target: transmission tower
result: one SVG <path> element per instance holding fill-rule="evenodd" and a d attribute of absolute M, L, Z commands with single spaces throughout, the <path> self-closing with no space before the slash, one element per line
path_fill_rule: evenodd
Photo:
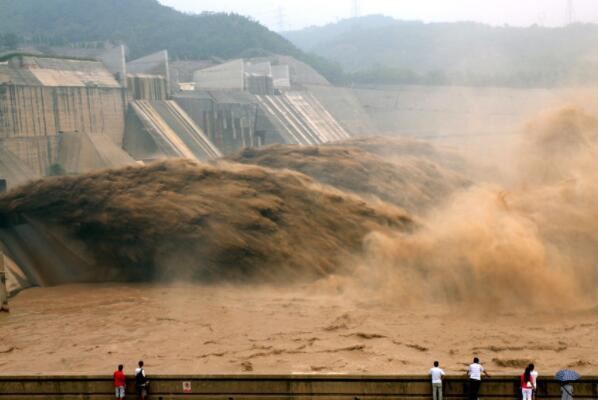
<path fill-rule="evenodd" d="M 277 11 L 277 19 L 278 31 L 280 32 L 284 32 L 286 28 L 285 19 L 285 12 L 284 8 L 282 4 L 280 4 Z"/>
<path fill-rule="evenodd" d="M 567 25 L 571 25 L 574 21 L 575 13 L 574 5 L 574 1 L 572 0 L 567 0 L 566 15 L 566 23 Z"/>
<path fill-rule="evenodd" d="M 359 17 L 361 13 L 360 6 L 360 1 L 358 0 L 353 0 L 352 5 L 352 16 L 353 18 L 357 18 Z"/>

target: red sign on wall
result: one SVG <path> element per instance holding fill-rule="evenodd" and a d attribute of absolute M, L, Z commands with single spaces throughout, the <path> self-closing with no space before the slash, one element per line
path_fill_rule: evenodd
<path fill-rule="evenodd" d="M 183 393 L 191 393 L 192 391 L 192 389 L 191 382 L 183 382 L 182 385 Z"/>

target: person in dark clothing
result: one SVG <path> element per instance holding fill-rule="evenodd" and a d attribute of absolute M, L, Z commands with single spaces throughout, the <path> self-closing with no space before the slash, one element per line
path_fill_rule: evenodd
<path fill-rule="evenodd" d="M 143 360 L 138 362 L 139 367 L 135 371 L 136 390 L 139 400 L 144 400 L 147 398 L 149 381 L 146 376 L 144 368 L 144 364 Z"/>

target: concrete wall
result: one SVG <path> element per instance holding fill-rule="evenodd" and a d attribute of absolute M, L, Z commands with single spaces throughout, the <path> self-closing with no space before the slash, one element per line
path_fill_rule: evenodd
<path fill-rule="evenodd" d="M 33 174 L 27 174 L 26 180 L 43 176 L 48 172 L 48 168 L 57 161 L 59 144 L 59 136 L 55 135 L 51 136 L 27 137 L 17 137 L 4 139 L 0 139 L 0 147 L 14 155 L 22 165 L 17 165 L 13 161 L 12 166 L 14 168 L 30 170 Z M 14 186 L 15 183 L 20 184 L 25 182 L 9 182 L 10 186 Z"/>
<path fill-rule="evenodd" d="M 94 134 L 103 134 L 120 146 L 123 139 L 125 124 L 123 90 L 118 88 L 74 87 L 55 87 L 0 85 L 0 145 L 14 154 L 38 175 L 45 175 L 48 171 L 48 167 L 57 161 L 58 147 L 58 138 L 61 132 L 76 132 Z"/>
<path fill-rule="evenodd" d="M 309 65 L 290 56 L 276 56 L 272 58 L 272 62 L 279 65 L 288 65 L 290 70 L 290 74 L 293 85 L 329 85 L 330 83 L 322 75 Z"/>
<path fill-rule="evenodd" d="M 214 145 L 220 149 L 223 154 L 231 154 L 243 148 L 252 146 L 256 147 L 266 144 L 269 136 L 265 131 L 260 137 L 256 136 L 257 105 L 251 96 L 241 92 L 237 93 L 211 93 L 206 92 L 201 94 L 183 94 L 174 97 L 176 101 L 185 111 L 206 133 Z"/>
<path fill-rule="evenodd" d="M 4 73 L 9 75 L 10 79 L 3 78 L 2 82 L 7 82 L 10 84 L 32 86 L 34 81 L 36 86 L 57 87 L 90 87 L 119 88 L 120 86 L 111 72 L 107 70 L 105 66 L 99 62 L 91 60 L 80 60 L 38 56 L 16 55 L 9 59 L 7 64 L 9 71 Z"/>
<path fill-rule="evenodd" d="M 117 168 L 129 165 L 135 165 L 135 160 L 130 156 L 119 146 L 106 136 L 102 134 L 74 133 L 65 133 L 60 135 L 60 139 L 59 154 L 57 163 L 62 166 L 66 173 L 87 173 L 107 168 Z"/>
<path fill-rule="evenodd" d="M 519 130 L 525 122 L 539 113 L 570 105 L 579 105 L 590 111 L 598 112 L 598 88 L 526 89 L 504 88 L 437 87 L 431 86 L 382 86 L 376 87 L 353 88 L 353 92 L 377 126 L 378 132 L 387 133 L 405 133 L 424 136 L 436 135 L 491 134 L 502 134 Z"/>
<path fill-rule="evenodd" d="M 249 60 L 245 62 L 245 72 L 250 75 L 268 76 L 272 76 L 272 66 L 270 61 L 255 61 Z"/>
<path fill-rule="evenodd" d="M 156 75 L 134 74 L 127 74 L 127 84 L 129 100 L 167 100 L 168 96 L 168 84 L 166 80 L 163 76 Z"/>
<path fill-rule="evenodd" d="M 297 400 L 319 399 L 326 400 L 431 399 L 431 387 L 428 376 L 345 376 L 319 375 L 299 376 L 152 376 L 150 371 L 150 399 L 211 399 L 234 400 L 254 400 L 266 398 L 272 400 L 292 399 Z M 42 399 L 46 400 L 73 399 L 107 400 L 114 397 L 111 377 L 7 377 L 0 377 L 0 400 Z M 518 399 L 520 395 L 518 387 L 518 378 L 502 376 L 484 380 L 480 393 L 480 399 Z M 574 385 L 574 394 L 576 399 L 598 399 L 598 376 L 584 379 Z M 467 381 L 462 377 L 448 377 L 445 381 L 444 392 L 447 399 L 464 399 L 467 389 Z M 557 381 L 539 379 L 538 398 L 551 399 L 560 398 L 560 390 Z M 133 377 L 129 377 L 128 395 L 130 399 L 134 392 Z M 191 389 L 189 393 L 184 392 L 184 386 Z"/>
<path fill-rule="evenodd" d="M 291 84 L 290 69 L 288 65 L 272 65 L 272 71 L 273 83 L 275 88 L 284 90 L 291 89 Z"/>
<path fill-rule="evenodd" d="M 297 92 L 286 92 L 282 95 L 272 96 L 256 96 L 261 108 L 273 125 L 285 139 L 287 143 L 306 145 L 313 145 L 349 139 L 350 135 L 344 129 L 313 95 L 308 92 Z"/>
<path fill-rule="evenodd" d="M 43 48 L 37 50 L 43 53 L 61 57 L 70 57 L 78 59 L 93 59 L 101 62 L 108 71 L 113 74 L 116 79 L 123 85 L 125 84 L 124 80 L 126 75 L 126 67 L 125 56 L 126 50 L 123 44 L 114 45 L 109 43 L 104 43 L 104 46 L 100 48 L 88 48 L 65 46 L 60 46 L 52 47 L 42 46 Z"/>
<path fill-rule="evenodd" d="M 126 86 L 126 78 L 125 80 L 127 69 L 126 70 L 125 52 L 125 46 L 121 44 L 111 48 L 105 49 L 98 54 L 95 58 L 101 61 L 108 70 L 112 73 L 122 86 Z"/>
<path fill-rule="evenodd" d="M 231 154 L 245 147 L 258 147 L 275 143 L 313 145 L 347 139 L 351 136 L 310 92 L 286 92 L 281 95 L 261 96 L 239 91 L 203 91 L 192 93 L 181 93 L 173 98 L 186 112 L 207 134 L 212 142 L 225 154 Z"/>
<path fill-rule="evenodd" d="M 244 90 L 245 86 L 245 64 L 244 60 L 240 59 L 212 67 L 196 71 L 193 75 L 193 80 L 198 84 L 198 88 L 204 90 L 209 90 L 213 89 L 220 90 Z"/>
<path fill-rule="evenodd" d="M 0 88 L 0 138 L 43 136 L 55 135 L 59 132 L 74 132 L 103 133 L 113 138 L 116 143 L 121 143 L 124 130 L 124 102 L 122 88 L 64 87 L 35 87 L 3 85 Z"/>
<path fill-rule="evenodd" d="M 138 121 L 137 123 L 132 117 L 129 121 L 132 125 L 128 126 L 125 142 L 125 149 L 136 158 L 139 153 L 145 159 L 152 156 L 146 152 L 148 140 L 142 136 L 150 136 L 155 145 L 156 156 L 160 158 L 167 157 L 179 157 L 203 161 L 221 157 L 220 151 L 215 147 L 204 133 L 175 101 L 156 101 L 136 100 L 131 103 L 131 109 Z M 139 122 L 143 127 L 139 130 Z M 155 149 L 151 145 L 149 149 Z"/>
<path fill-rule="evenodd" d="M 123 149 L 136 160 L 146 161 L 150 161 L 160 157 L 162 152 L 137 115 L 133 107 L 130 107 L 127 113 L 126 122 L 126 130 L 123 142 Z"/>
<path fill-rule="evenodd" d="M 140 73 L 163 76 L 166 80 L 167 90 L 170 94 L 170 77 L 169 58 L 167 49 L 157 52 L 132 61 L 126 64 L 127 72 L 129 73 L 138 74 Z"/>
<path fill-rule="evenodd" d="M 373 135 L 380 131 L 369 116 L 365 111 L 358 99 L 350 88 L 337 87 L 329 85 L 306 85 L 307 90 L 313 94 L 344 128 L 353 135 L 359 136 L 362 135 Z"/>
<path fill-rule="evenodd" d="M 171 86 L 175 91 L 179 83 L 186 83 L 193 82 L 193 76 L 194 72 L 203 69 L 213 66 L 215 63 L 210 60 L 197 61 L 189 60 L 179 60 L 175 61 L 170 61 L 169 65 L 170 69 L 171 79 Z"/>
<path fill-rule="evenodd" d="M 14 218 L 22 218 L 19 224 L 9 226 L 0 221 L 0 249 L 14 262 L 17 275 L 24 275 L 20 283 L 28 283 L 34 286 L 50 286 L 65 283 L 72 283 L 97 281 L 98 276 L 108 280 L 116 277 L 110 273 L 109 269 L 95 264 L 94 258 L 83 243 L 72 239 L 65 230 L 57 226 L 51 226 L 45 225 L 25 216 L 14 216 Z"/>
<path fill-rule="evenodd" d="M 0 141 L 0 177 L 1 181 L 0 186 L 6 186 L 6 188 L 0 187 L 0 195 L 4 192 L 2 190 L 10 189 L 14 187 L 25 183 L 31 180 L 41 177 L 41 174 L 37 173 L 12 152 L 7 149 L 3 144 L 3 141 Z"/>
<path fill-rule="evenodd" d="M 10 187 L 20 183 L 18 177 L 27 175 L 33 177 L 45 176 L 49 171 L 50 166 L 59 162 L 60 137 L 65 134 L 97 135 L 108 138 L 118 147 L 122 147 L 125 125 L 125 93 L 110 71 L 98 61 L 16 55 L 3 65 L 0 71 L 0 148 L 3 153 L 13 155 L 16 160 L 0 165 L 0 179 L 8 179 Z M 122 56 L 123 46 L 115 48 L 112 55 L 113 67 L 123 74 Z M 78 158 L 78 154 L 62 152 L 71 159 Z M 31 170 L 30 174 L 16 173 L 21 170 Z M 164 78 L 161 86 L 165 85 Z"/>

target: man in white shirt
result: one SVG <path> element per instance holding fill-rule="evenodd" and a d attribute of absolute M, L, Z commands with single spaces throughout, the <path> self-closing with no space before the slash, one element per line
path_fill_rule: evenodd
<path fill-rule="evenodd" d="M 445 376 L 445 372 L 439 367 L 439 361 L 434 361 L 434 367 L 430 369 L 429 374 L 431 376 L 432 382 L 433 400 L 443 400 L 442 383 L 442 377 Z"/>
<path fill-rule="evenodd" d="M 467 373 L 469 377 L 469 400 L 477 400 L 480 387 L 481 383 L 481 376 L 483 373 L 486 377 L 490 377 L 489 376 L 481 364 L 480 365 L 479 358 L 475 357 L 472 364 L 469 367 Z"/>

